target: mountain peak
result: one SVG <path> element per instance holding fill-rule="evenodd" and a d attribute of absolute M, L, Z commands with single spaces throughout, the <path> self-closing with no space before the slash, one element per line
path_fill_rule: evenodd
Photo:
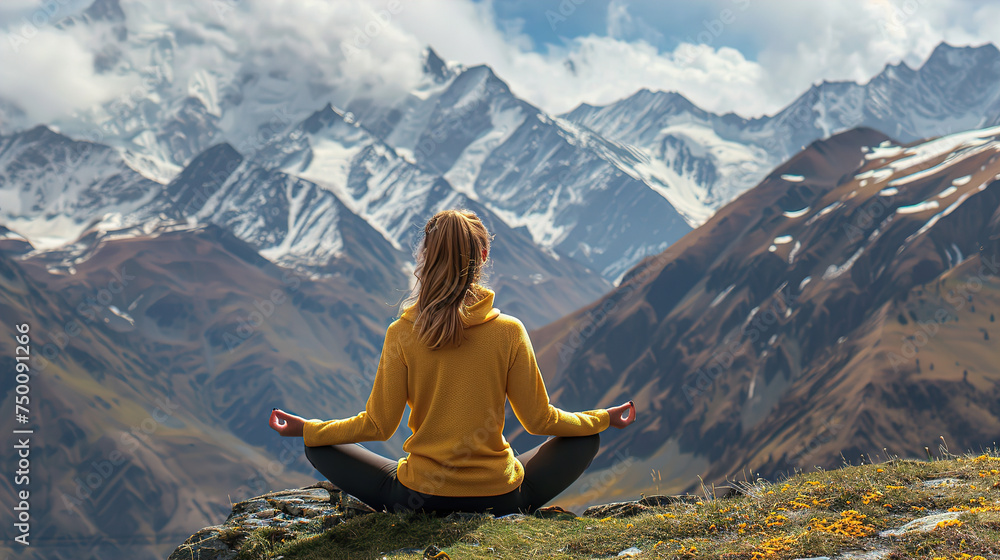
<path fill-rule="evenodd" d="M 945 42 L 940 42 L 935 48 L 921 69 L 964 68 L 977 67 L 983 65 L 996 64 L 1000 59 L 1000 52 L 994 44 L 988 43 L 978 46 L 954 46 Z"/>
<path fill-rule="evenodd" d="M 626 99 L 630 103 L 636 103 L 646 106 L 653 107 L 660 111 L 670 108 L 671 111 L 696 113 L 700 114 L 705 112 L 679 92 L 673 91 L 661 91 L 663 90 L 652 91 L 646 88 L 642 88 Z"/>
<path fill-rule="evenodd" d="M 439 83 L 445 81 L 449 74 L 446 62 L 434 51 L 432 47 L 427 46 L 422 53 L 423 69 L 424 73 L 433 77 L 434 81 Z"/>
<path fill-rule="evenodd" d="M 220 143 L 209 148 L 194 158 L 184 170 L 165 187 L 168 203 L 179 216 L 186 216 L 194 213 L 203 205 L 208 197 L 215 193 L 243 161 L 243 156 L 228 143 Z"/>
<path fill-rule="evenodd" d="M 344 114 L 337 110 L 328 102 L 322 109 L 310 115 L 302 124 L 304 130 L 309 133 L 314 134 L 320 130 L 328 126 L 333 122 L 344 119 Z"/>

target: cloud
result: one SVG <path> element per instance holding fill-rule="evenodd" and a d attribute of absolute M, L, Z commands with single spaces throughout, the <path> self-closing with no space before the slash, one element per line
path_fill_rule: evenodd
<path fill-rule="evenodd" d="M 607 36 L 614 39 L 626 41 L 643 41 L 652 45 L 658 45 L 664 41 L 663 34 L 640 19 L 633 17 L 628 8 L 628 3 L 624 0 L 611 0 L 608 5 L 606 18 L 607 22 Z"/>
<path fill-rule="evenodd" d="M 72 112 L 87 110 L 124 92 L 136 82 L 133 78 L 98 75 L 94 69 L 94 52 L 84 37 L 51 27 L 33 28 L 25 38 L 18 30 L 13 36 L 21 41 L 2 41 L 0 48 L 0 98 L 14 103 L 31 117 L 34 122 L 49 122 Z"/>
<path fill-rule="evenodd" d="M 488 3 L 478 4 L 470 2 L 437 3 L 426 1 L 412 2 L 416 7 L 400 17 L 400 24 L 421 41 L 432 45 L 442 56 L 469 65 L 487 63 L 508 83 L 515 94 L 551 113 L 566 112 L 581 103 L 604 104 L 627 96 L 642 88 L 679 90 L 707 108 L 725 111 L 739 106 L 757 112 L 765 107 L 761 95 L 753 97 L 753 91 L 762 89 L 763 69 L 732 48 L 684 44 L 678 52 L 663 53 L 650 43 L 658 38 L 630 40 L 608 36 L 590 35 L 568 39 L 561 45 L 549 45 L 544 52 L 525 49 L 533 43 L 530 38 L 501 32 Z M 615 2 L 608 8 L 612 16 L 611 31 L 630 35 L 649 36 L 628 13 L 626 4 Z M 572 17 L 572 12 L 558 17 Z"/>
<path fill-rule="evenodd" d="M 315 0 L 210 0 L 187 3 L 121 0 L 129 36 L 126 42 L 118 42 L 110 23 L 83 23 L 67 26 L 24 5 L 7 5 L 0 13 L 0 101 L 11 103 L 27 112 L 31 124 L 71 118 L 73 113 L 103 105 L 122 108 L 173 89 L 173 93 L 216 88 L 215 95 L 236 95 L 258 101 L 257 107 L 291 108 L 312 112 L 331 101 L 336 103 L 356 94 L 395 96 L 410 89 L 420 77 L 420 55 L 424 45 L 394 22 L 398 13 L 411 8 L 404 2 L 330 2 Z M 107 69 L 94 61 L 113 60 Z M 90 3 L 77 4 L 76 16 Z M 71 0 L 52 0 L 52 4 L 66 4 Z M 22 31 L 27 16 L 30 31 Z"/>
<path fill-rule="evenodd" d="M 705 109 L 751 116 L 775 113 L 812 85 L 824 79 L 866 82 L 888 64 L 903 60 L 919 65 L 942 39 L 957 44 L 977 44 L 1000 40 L 1000 8 L 970 0 L 845 0 L 830 2 L 714 0 L 699 6 L 698 16 L 670 33 L 686 39 L 672 51 L 663 51 L 650 46 L 660 39 L 643 29 L 652 27 L 630 14 L 628 4 L 619 0 L 608 2 L 608 34 L 565 38 L 562 44 L 534 45 L 532 39 L 499 32 L 488 3 L 454 2 L 413 1 L 414 9 L 400 23 L 423 43 L 432 44 L 442 56 L 468 64 L 489 63 L 517 94 L 552 113 L 568 111 L 580 103 L 603 104 L 628 96 L 640 87 L 680 92 Z M 756 48 L 754 60 L 728 45 L 736 38 L 749 38 Z M 548 14 L 560 22 L 575 16 L 572 2 L 562 2 Z M 683 19 L 682 4 L 664 7 L 666 19 Z M 566 68 L 570 60 L 575 73 Z"/>
<path fill-rule="evenodd" d="M 421 44 L 410 34 L 402 32 L 394 20 L 408 7 L 404 2 L 330 2 L 315 0 L 219 0 L 201 3 L 197 10 L 177 10 L 174 3 L 151 3 L 140 0 L 130 0 L 123 5 L 131 26 L 140 28 L 165 24 L 176 31 L 177 45 L 172 63 L 180 84 L 203 68 L 223 75 L 238 67 L 244 72 L 261 76 L 281 95 L 298 95 L 297 89 L 313 88 L 318 98 L 333 90 L 345 92 L 367 87 L 376 92 L 385 91 L 390 95 L 409 89 L 419 77 Z"/>
<path fill-rule="evenodd" d="M 188 91 L 209 80 L 237 76 L 240 95 L 256 96 L 261 106 L 285 103 L 315 110 L 328 100 L 340 105 L 358 94 L 396 96 L 419 80 L 419 52 L 429 44 L 445 58 L 468 65 L 487 64 L 521 97 L 551 113 L 566 112 L 581 103 L 606 104 L 645 88 L 679 92 L 706 109 L 752 116 L 777 112 L 815 82 L 825 79 L 866 81 L 890 62 L 920 63 L 941 40 L 967 45 L 1000 40 L 1000 6 L 969 0 L 846 0 L 819 3 L 790 0 L 708 0 L 685 12 L 686 3 L 664 2 L 662 21 L 651 21 L 648 5 L 640 18 L 625 0 L 606 0 L 606 26 L 600 33 L 561 38 L 559 43 L 543 43 L 526 32 L 544 22 L 512 18 L 498 20 L 491 0 L 436 0 L 213 0 L 181 2 L 122 1 L 130 34 L 128 45 L 117 44 L 102 26 L 76 26 L 62 30 L 46 20 L 26 44 L 18 39 L 25 18 L 39 17 L 36 0 L 6 0 L 0 8 L 0 99 L 21 106 L 35 122 L 47 122 L 99 104 L 133 96 L 136 84 L 118 74 L 141 68 L 172 81 L 172 87 Z M 585 17 L 575 0 L 568 0 L 530 17 L 559 21 L 560 32 L 573 17 Z M 107 72 L 95 70 L 94 59 L 119 51 L 118 66 Z M 156 41 L 170 41 L 167 59 L 150 59 Z M 86 7 L 85 0 L 54 0 L 62 11 Z M 667 36 L 684 39 L 671 50 L 664 50 Z"/>

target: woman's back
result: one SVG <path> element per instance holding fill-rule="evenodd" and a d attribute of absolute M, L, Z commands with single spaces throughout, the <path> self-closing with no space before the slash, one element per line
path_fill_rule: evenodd
<path fill-rule="evenodd" d="M 462 345 L 432 350 L 417 338 L 413 321 L 416 311 L 411 307 L 389 327 L 373 389 L 364 413 L 346 421 L 310 422 L 304 432 L 306 446 L 319 446 L 392 437 L 400 422 L 406 403 L 411 409 L 408 425 L 413 433 L 402 446 L 409 455 L 398 462 L 397 478 L 405 485 L 422 493 L 446 496 L 499 495 L 518 487 L 523 477 L 523 469 L 503 436 L 505 405 L 508 398 L 517 417 L 530 433 L 567 436 L 589 435 L 606 429 L 610 418 L 606 410 L 570 413 L 551 406 L 524 327 L 518 319 L 500 313 L 493 306 L 493 291 L 476 286 L 477 302 L 469 307 Z"/>

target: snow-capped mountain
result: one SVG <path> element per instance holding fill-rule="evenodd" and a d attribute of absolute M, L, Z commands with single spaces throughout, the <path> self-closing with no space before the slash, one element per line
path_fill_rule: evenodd
<path fill-rule="evenodd" d="M 365 126 L 375 149 L 389 151 L 393 160 L 408 161 L 421 171 L 421 183 L 405 187 L 420 190 L 442 178 L 467 199 L 494 213 L 507 227 L 526 230 L 535 244 L 550 252 L 564 254 L 613 281 L 640 258 L 659 251 L 691 229 L 660 194 L 647 188 L 639 174 L 622 171 L 601 145 L 515 96 L 487 66 L 468 68 L 444 62 L 427 48 L 413 89 L 394 93 L 361 88 L 339 90 L 318 84 L 313 77 L 323 72 L 307 59 L 301 68 L 259 71 L 208 27 L 200 35 L 155 24 L 145 7 L 130 2 L 123 11 L 116 0 L 101 0 L 80 16 L 59 24 L 63 26 L 88 25 L 117 30 L 106 34 L 98 64 L 103 73 L 134 78 L 141 85 L 122 98 L 50 124 L 68 136 L 113 146 L 132 169 L 161 185 L 173 180 L 183 167 L 212 145 L 227 143 L 246 158 L 273 155 L 275 146 L 302 140 L 285 137 L 299 129 L 299 123 L 331 101 L 349 121 Z M 363 195 L 355 199 L 339 170 L 350 170 L 355 152 L 332 149 L 333 144 L 317 139 L 308 165 L 282 166 L 285 171 L 323 185 L 385 235 L 398 248 L 403 240 L 399 232 L 414 224 L 397 223 L 395 233 L 385 229 L 386 209 L 367 209 Z M 215 66 L 192 72 L 180 53 L 197 42 L 210 43 L 219 50 Z M 13 133 L 24 120 L 24 113 L 1 102 L 0 132 Z M 417 172 L 408 168 L 404 177 L 382 176 L 401 185 Z M 399 187 L 371 184 L 380 177 L 368 180 L 370 192 Z"/>
<path fill-rule="evenodd" d="M 244 157 L 274 156 L 276 146 L 303 141 L 286 137 L 299 129 L 299 124 L 328 103 L 366 138 L 358 141 L 415 165 L 429 182 L 441 178 L 465 198 L 491 211 L 510 228 L 525 228 L 536 246 L 566 255 L 613 282 L 643 257 L 660 251 L 766 175 L 770 169 L 812 141 L 853 126 L 872 126 L 904 141 L 971 128 L 1000 118 L 998 52 L 992 45 L 961 49 L 942 44 L 919 70 L 893 64 L 866 85 L 841 82 L 817 84 L 777 115 L 749 120 L 734 114 L 718 115 L 700 109 L 678 94 L 643 90 L 626 99 L 600 108 L 583 105 L 560 117 L 551 116 L 512 94 L 506 84 L 486 66 L 467 67 L 443 61 L 428 48 L 408 90 L 397 91 L 355 80 L 349 87 L 327 77 L 321 63 L 305 57 L 295 67 L 261 70 L 255 59 L 261 52 L 242 53 L 214 31 L 217 22 L 190 20 L 195 29 L 172 29 L 157 23 L 154 10 L 141 4 L 102 0 L 60 26 L 93 26 L 104 40 L 94 65 L 104 74 L 134 78 L 140 85 L 120 99 L 50 124 L 69 136 L 114 146 L 128 166 L 151 180 L 165 185 L 199 154 L 214 144 L 227 143 Z M 354 194 L 348 181 L 353 158 L 371 156 L 346 144 L 316 139 L 308 162 L 290 162 L 280 169 L 328 189 L 399 249 L 406 225 L 397 221 L 395 234 L 386 228 L 390 218 L 384 208 L 372 208 L 372 192 L 395 189 L 407 179 L 390 173 L 366 179 L 369 195 Z M 13 133 L 26 118 L 20 109 L 0 99 L 0 132 Z M 211 48 L 213 65 L 193 70 L 184 53 L 194 45 Z M 383 178 L 398 185 L 375 185 Z"/>
<path fill-rule="evenodd" d="M 347 123 L 329 107 L 296 126 L 284 142 L 275 142 L 257 158 L 245 158 L 228 144 L 215 145 L 197 156 L 166 186 L 145 178 L 128 166 L 117 150 L 98 144 L 73 140 L 43 127 L 0 138 L 0 221 L 41 250 L 52 251 L 68 272 L 91 252 L 95 244 L 103 237 L 145 235 L 165 222 L 190 227 L 202 222 L 221 226 L 271 261 L 312 274 L 345 276 L 388 301 L 398 301 L 407 285 L 420 224 L 441 209 L 459 205 L 477 211 L 497 237 L 493 250 L 491 281 L 509 312 L 520 314 L 527 325 L 540 326 L 602 295 L 611 285 L 578 262 L 533 243 L 526 231 L 511 229 L 489 209 L 455 191 L 444 179 L 423 172 L 359 127 Z M 281 170 L 282 166 L 316 172 L 323 164 L 322 151 L 338 141 L 340 147 L 353 141 L 359 150 L 354 159 L 343 159 L 350 189 L 328 188 Z"/>
<path fill-rule="evenodd" d="M 110 227 L 120 222 L 120 217 L 148 204 L 160 190 L 159 184 L 144 177 L 129 166 L 119 152 L 107 146 L 84 141 L 77 141 L 56 133 L 42 125 L 27 131 L 9 136 L 0 136 L 0 222 L 28 238 L 36 248 L 46 249 L 59 246 L 74 240 L 94 222 L 104 222 Z"/>
<path fill-rule="evenodd" d="M 432 86 L 391 106 L 376 106 L 364 100 L 347 105 L 351 115 L 366 127 L 382 132 L 387 142 L 425 171 L 443 176 L 455 189 L 499 215 L 511 227 L 525 227 L 535 242 L 544 247 L 559 250 L 614 281 L 639 259 L 662 249 L 691 229 L 667 200 L 615 164 L 604 141 L 552 117 L 512 95 L 507 86 L 487 66 L 449 69 L 428 49 L 424 68 L 436 69 Z"/>
<path fill-rule="evenodd" d="M 748 120 L 733 114 L 718 115 L 700 109 L 678 93 L 641 91 L 621 101 L 600 107 L 582 105 L 560 117 L 612 140 L 628 146 L 647 169 L 642 179 L 668 199 L 693 226 L 704 222 L 714 211 L 760 181 L 771 169 L 813 141 L 850 128 L 868 126 L 906 142 L 994 124 L 1000 120 L 1000 52 L 993 44 L 958 48 L 942 42 L 919 69 L 913 70 L 903 62 L 888 66 L 865 85 L 849 82 L 824 82 L 814 86 L 776 115 Z"/>

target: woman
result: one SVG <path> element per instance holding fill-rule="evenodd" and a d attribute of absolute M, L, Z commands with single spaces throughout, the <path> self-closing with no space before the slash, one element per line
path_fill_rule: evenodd
<path fill-rule="evenodd" d="M 490 512 L 498 515 L 536 510 L 569 486 L 587 468 L 599 449 L 599 433 L 609 426 L 624 428 L 635 420 L 635 408 L 631 402 L 612 408 L 570 414 L 551 405 L 526 331 L 520 321 L 493 308 L 494 292 L 478 284 L 481 269 L 489 254 L 490 235 L 474 213 L 450 210 L 438 213 L 427 222 L 415 276 L 418 280 L 411 303 L 388 328 L 372 391 L 363 412 L 346 420 L 309 420 L 275 409 L 269 423 L 281 436 L 303 437 L 308 459 L 319 472 L 343 490 L 379 510 L 404 510 Z M 539 446 L 515 457 L 503 434 L 505 400 L 530 434 L 555 436 Z M 408 425 L 413 433 L 402 446 L 407 456 L 395 462 L 352 443 L 388 439 L 397 429 L 407 404 L 411 409 Z"/>

